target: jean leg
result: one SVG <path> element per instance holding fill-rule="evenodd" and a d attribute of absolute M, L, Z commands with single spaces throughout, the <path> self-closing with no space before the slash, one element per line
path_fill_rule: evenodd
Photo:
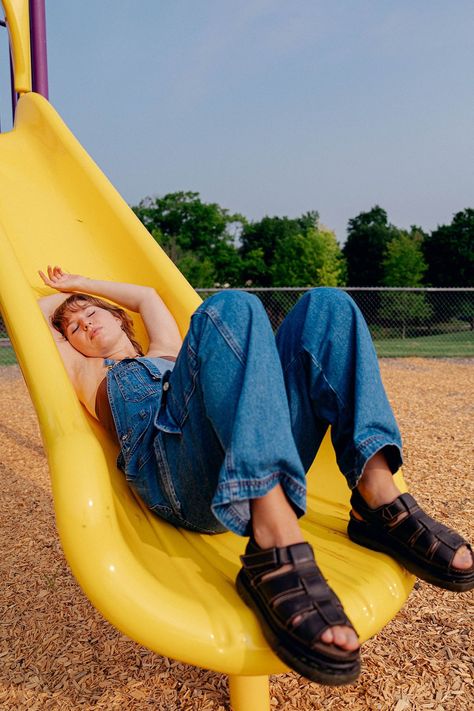
<path fill-rule="evenodd" d="M 190 328 L 170 378 L 167 405 L 168 414 L 181 429 L 182 435 L 161 433 L 167 462 L 185 522 L 198 527 L 207 518 L 206 528 L 216 519 L 227 528 L 242 535 L 250 533 L 250 499 L 261 497 L 279 482 L 298 515 L 304 513 L 306 502 L 305 474 L 293 437 L 282 369 L 271 326 L 260 300 L 244 292 L 226 291 L 213 296 L 201 305 L 192 317 Z"/>
<path fill-rule="evenodd" d="M 276 338 L 284 373 L 294 437 L 304 466 L 309 469 L 329 424 L 339 467 L 351 488 L 355 487 L 369 458 L 382 448 L 393 473 L 401 466 L 401 437 L 381 380 L 376 353 L 365 321 L 355 302 L 343 291 L 333 288 L 318 288 L 305 293 L 281 325 Z"/>

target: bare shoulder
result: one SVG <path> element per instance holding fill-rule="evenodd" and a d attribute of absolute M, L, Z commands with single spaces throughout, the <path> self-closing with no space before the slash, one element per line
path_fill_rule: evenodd
<path fill-rule="evenodd" d="M 92 415 L 95 415 L 95 397 L 98 386 L 101 380 L 106 374 L 106 370 L 102 358 L 94 358 L 88 357 L 76 350 L 62 334 L 52 327 L 50 319 L 51 311 L 50 304 L 47 304 L 45 309 L 44 304 L 40 304 L 51 331 L 52 336 L 58 349 L 60 355 L 69 378 L 79 399 L 86 407 Z"/>
<path fill-rule="evenodd" d="M 93 416 L 95 416 L 95 403 L 98 386 L 104 377 L 106 377 L 107 369 L 102 358 L 97 358 L 83 357 L 84 359 L 77 368 L 73 384 L 80 400 L 86 407 Z"/>

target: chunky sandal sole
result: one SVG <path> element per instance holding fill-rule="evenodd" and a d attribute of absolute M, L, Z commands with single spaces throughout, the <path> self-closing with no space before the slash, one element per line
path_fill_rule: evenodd
<path fill-rule="evenodd" d="M 456 578 L 456 572 L 452 570 L 444 576 L 441 571 L 436 573 L 429 570 L 430 562 L 419 562 L 406 550 L 401 543 L 388 534 L 380 527 L 372 525 L 364 521 L 360 521 L 351 516 L 347 530 L 349 538 L 354 542 L 369 549 L 387 554 L 398 562 L 410 572 L 424 581 L 447 590 L 459 592 L 468 591 L 474 587 L 474 571 L 469 575 L 465 574 Z"/>
<path fill-rule="evenodd" d="M 334 686 L 350 684 L 357 680 L 360 673 L 360 659 L 333 663 L 328 659 L 324 659 L 319 656 L 310 654 L 311 650 L 302 646 L 297 645 L 294 640 L 286 639 L 286 644 L 284 643 L 285 633 L 283 629 L 276 630 L 273 622 L 266 609 L 265 605 L 249 588 L 243 569 L 238 574 L 236 581 L 237 592 L 245 603 L 256 615 L 259 621 L 265 638 L 274 653 L 288 666 L 306 678 L 321 684 Z"/>

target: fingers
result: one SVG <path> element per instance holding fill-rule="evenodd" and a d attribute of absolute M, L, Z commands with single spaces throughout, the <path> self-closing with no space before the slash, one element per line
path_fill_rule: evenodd
<path fill-rule="evenodd" d="M 47 265 L 47 276 L 42 270 L 38 270 L 38 273 L 46 285 L 53 287 L 57 287 L 60 281 L 64 280 L 64 278 L 68 276 L 62 269 L 60 266 L 55 266 Z"/>
<path fill-rule="evenodd" d="M 56 266 L 52 267 L 48 264 L 48 274 L 50 279 L 59 278 L 63 276 L 63 272 L 61 268 L 62 267 Z"/>
<path fill-rule="evenodd" d="M 53 283 L 49 275 L 49 271 L 48 273 L 48 277 L 43 271 L 39 270 L 38 269 L 38 273 L 41 278 L 45 284 L 49 286 L 53 286 Z"/>
<path fill-rule="evenodd" d="M 55 279 L 59 279 L 67 275 L 65 273 L 60 266 L 54 266 L 48 265 L 47 270 L 48 275 L 47 278 L 43 271 L 39 270 L 38 272 L 40 276 L 44 279 L 48 279 L 53 282 Z"/>

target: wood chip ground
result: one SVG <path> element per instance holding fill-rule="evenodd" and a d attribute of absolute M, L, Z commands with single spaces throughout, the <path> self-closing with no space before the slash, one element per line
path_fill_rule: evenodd
<path fill-rule="evenodd" d="M 67 566 L 56 535 L 48 472 L 36 418 L 19 370 L 11 367 L 0 369 L 0 471 L 2 483 L 0 521 L 2 552 L 0 563 L 0 709 L 57 710 L 95 709 L 100 710 L 229 711 L 227 677 L 155 655 L 123 636 L 103 620 L 84 597 Z M 355 685 L 337 688 L 321 687 L 292 674 L 271 677 L 271 709 L 284 711 L 317 709 L 363 711 L 449 710 L 470 711 L 474 708 L 473 655 L 473 593 L 457 595 L 418 583 L 402 612 L 376 637 L 363 646 L 363 673 Z M 473 420 L 474 360 L 387 359 L 380 362 L 383 378 L 405 441 L 405 476 L 413 493 L 431 511 L 472 540 L 474 532 Z"/>

